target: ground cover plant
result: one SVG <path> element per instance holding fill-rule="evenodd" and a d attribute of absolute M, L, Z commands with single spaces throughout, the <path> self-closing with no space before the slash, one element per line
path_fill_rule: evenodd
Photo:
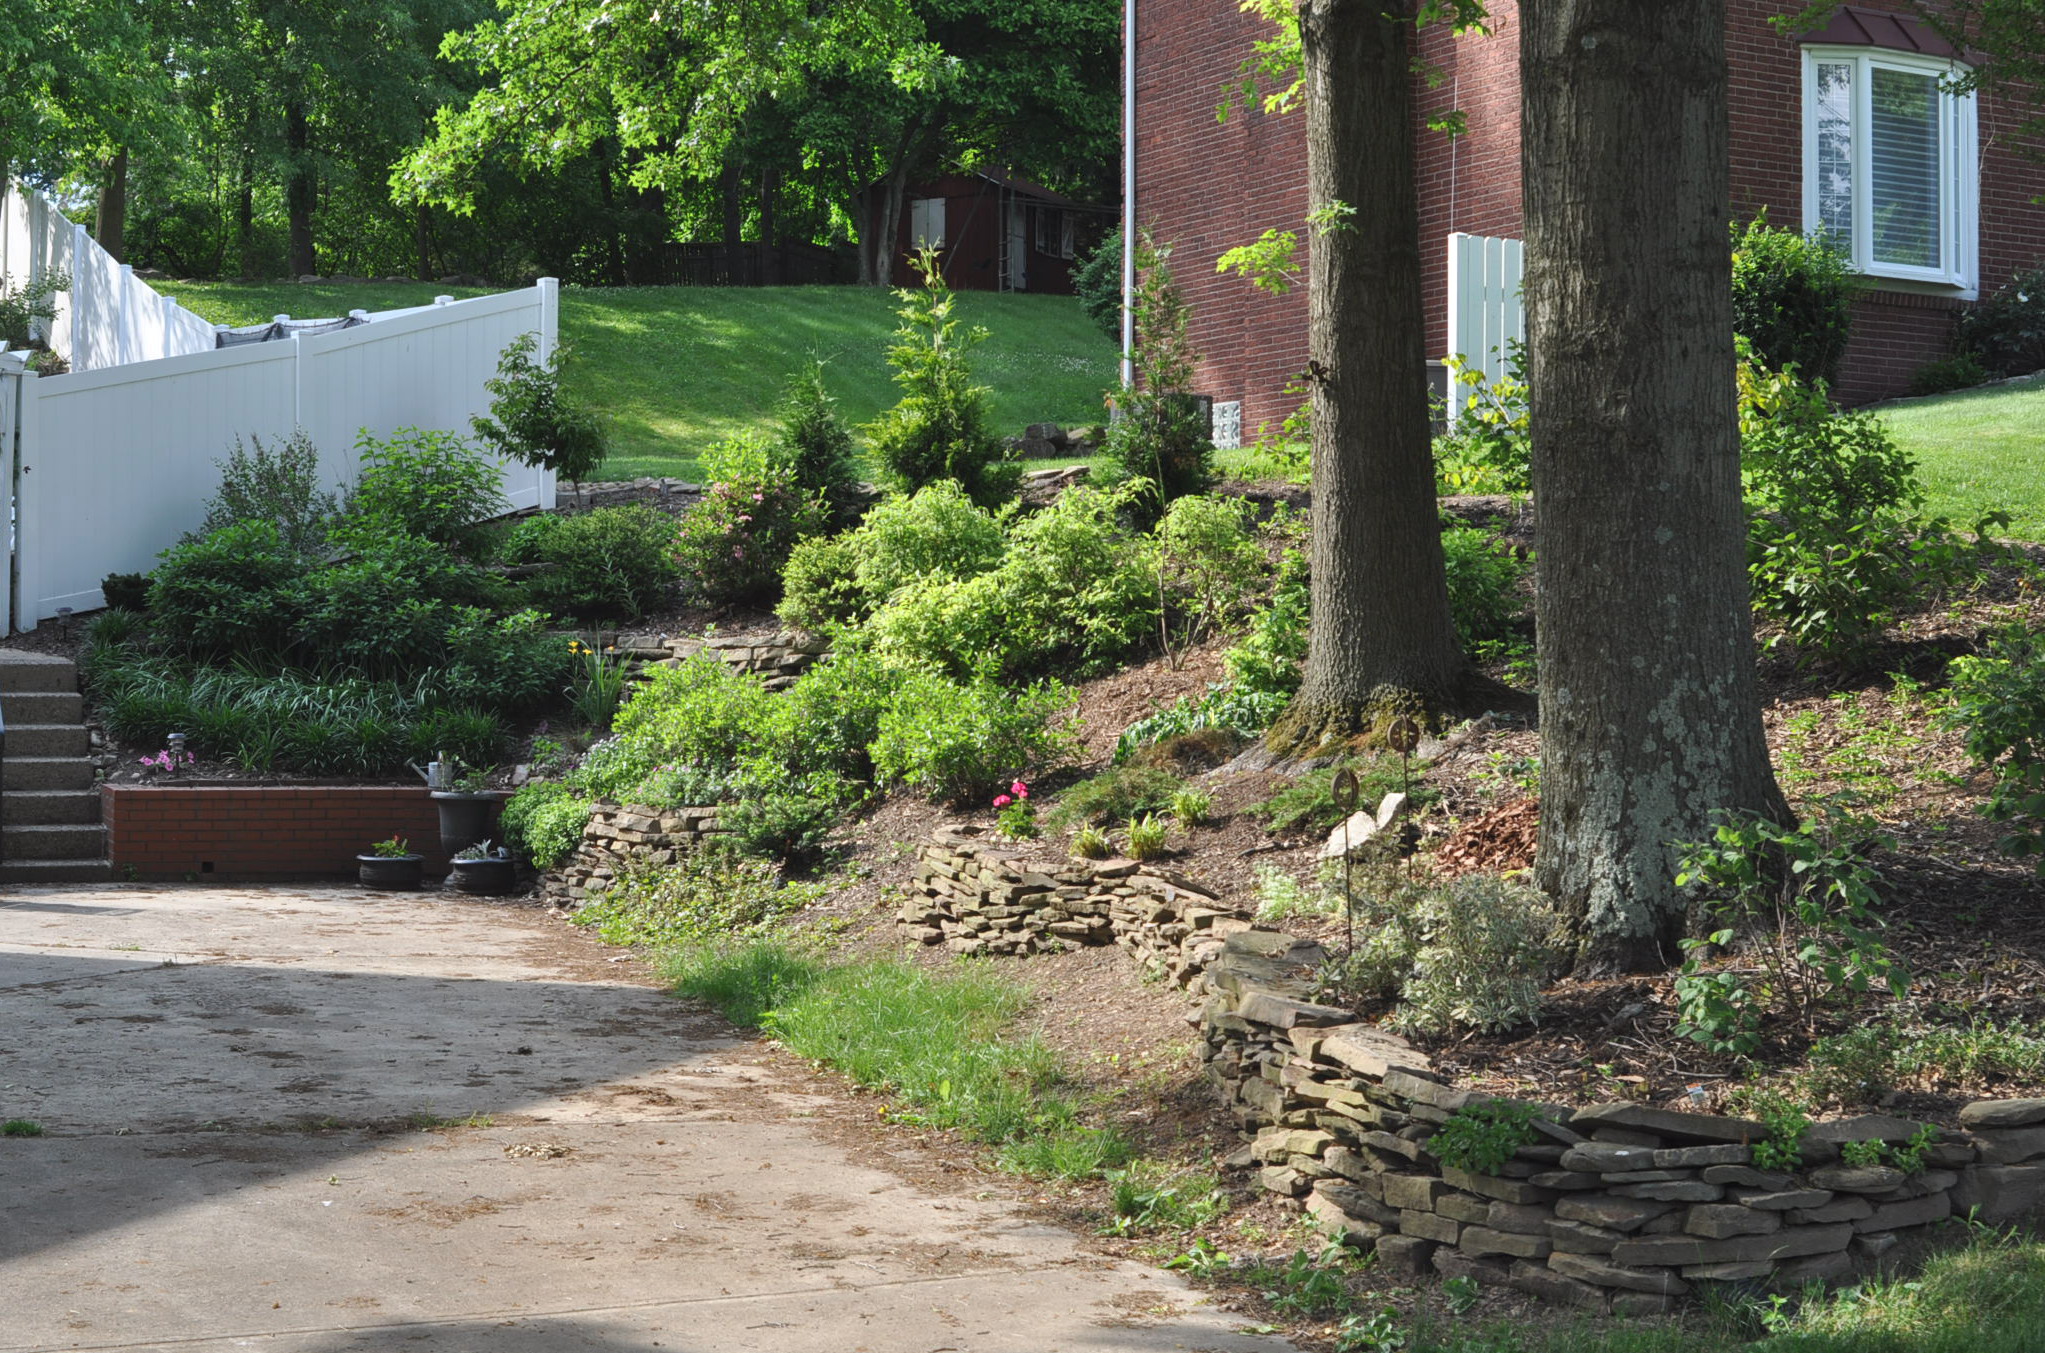
<path fill-rule="evenodd" d="M 564 386 L 580 403 L 603 411 L 610 443 L 602 474 L 621 479 L 654 475 L 701 481 L 701 454 L 712 444 L 745 433 L 773 435 L 783 390 L 817 358 L 825 358 L 824 385 L 846 425 L 868 424 L 899 397 L 883 355 L 896 304 L 882 288 L 817 286 L 756 288 L 681 287 L 563 288 L 560 338 L 574 353 Z M 956 314 L 964 325 L 986 327 L 990 338 L 974 352 L 974 375 L 991 388 L 989 421 L 998 436 L 1015 435 L 1028 423 L 1051 421 L 1078 428 L 1102 422 L 1101 392 L 1117 382 L 1118 351 L 1071 297 L 972 291 L 955 295 Z M 312 316 L 428 304 L 435 294 L 478 295 L 486 290 L 427 284 L 155 283 L 211 323 L 265 323 L 278 313 Z"/>

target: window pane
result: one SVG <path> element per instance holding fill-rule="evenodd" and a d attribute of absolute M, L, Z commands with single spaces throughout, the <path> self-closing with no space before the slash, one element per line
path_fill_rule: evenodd
<path fill-rule="evenodd" d="M 1851 249 L 1853 221 L 1852 65 L 1845 63 L 1818 63 L 1816 74 L 1816 192 L 1819 224 L 1838 248 Z"/>
<path fill-rule="evenodd" d="M 1870 137 L 1872 256 L 1875 262 L 1933 268 L 1941 266 L 1939 130 L 1939 91 L 1937 77 L 1874 67 L 1871 82 L 1872 110 Z"/>

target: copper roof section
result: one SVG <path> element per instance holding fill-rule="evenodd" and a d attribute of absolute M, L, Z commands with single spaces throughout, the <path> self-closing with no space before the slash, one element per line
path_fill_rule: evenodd
<path fill-rule="evenodd" d="M 1930 26 L 1913 17 L 1878 11 L 1864 7 L 1848 5 L 1839 7 L 1823 28 L 1806 33 L 1800 41 L 1812 45 L 1867 46 L 1939 57 L 1953 58 L 1961 55 Z"/>

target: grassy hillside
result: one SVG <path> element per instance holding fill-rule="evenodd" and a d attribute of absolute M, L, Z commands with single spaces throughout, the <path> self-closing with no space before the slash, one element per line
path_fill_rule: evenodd
<path fill-rule="evenodd" d="M 700 449 L 719 438 L 772 425 L 772 409 L 787 378 L 814 354 L 827 360 L 827 383 L 849 423 L 864 423 L 897 399 L 885 360 L 896 304 L 891 293 L 856 287 L 563 289 L 561 336 L 575 350 L 570 383 L 609 419 L 614 441 L 606 476 L 668 475 L 694 478 Z M 966 322 L 987 327 L 991 337 L 973 354 L 976 377 L 991 389 L 997 429 L 1008 434 L 1035 420 L 1081 425 L 1103 421 L 1102 394 L 1116 378 L 1117 355 L 1072 298 L 961 292 L 959 309 Z M 420 284 L 320 286 L 289 283 L 157 284 L 213 323 L 250 324 L 284 313 L 309 317 L 422 304 L 438 293 L 473 295 L 475 291 Z"/>
<path fill-rule="evenodd" d="M 1983 513 L 1999 510 L 2011 515 L 2010 535 L 2030 541 L 2045 541 L 2045 380 L 2032 380 L 1891 403 L 1878 409 L 1898 441 L 1918 459 L 1931 510 L 1952 518 L 1956 525 L 1970 525 Z"/>

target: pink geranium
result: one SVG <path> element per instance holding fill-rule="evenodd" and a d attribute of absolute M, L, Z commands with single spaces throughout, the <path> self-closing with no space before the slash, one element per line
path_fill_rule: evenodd
<path fill-rule="evenodd" d="M 1029 795 L 1026 783 L 1018 779 L 1011 784 L 1010 792 L 1016 799 L 1027 799 Z"/>
<path fill-rule="evenodd" d="M 1007 807 L 1012 801 L 1010 795 L 997 795 L 993 800 L 993 806 L 998 809 Z"/>

